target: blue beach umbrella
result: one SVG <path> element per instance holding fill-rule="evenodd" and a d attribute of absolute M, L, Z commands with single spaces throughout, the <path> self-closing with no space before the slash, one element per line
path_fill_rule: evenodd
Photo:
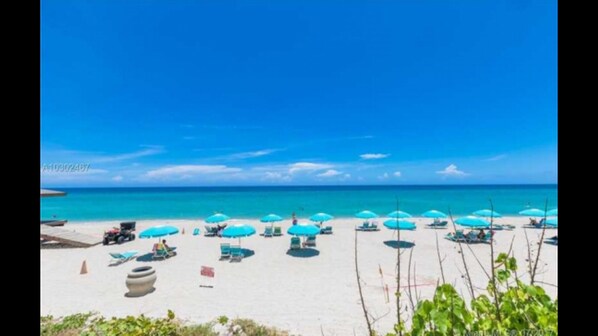
<path fill-rule="evenodd" d="M 430 218 L 447 218 L 447 215 L 442 212 L 435 210 L 430 210 L 422 214 L 423 217 Z"/>
<path fill-rule="evenodd" d="M 545 223 L 547 226 L 558 227 L 558 218 L 550 218 L 545 221 Z"/>
<path fill-rule="evenodd" d="M 412 222 L 410 222 L 405 220 L 393 219 L 389 219 L 384 222 L 383 225 L 389 229 L 396 230 L 414 230 L 416 229 L 416 225 Z"/>
<path fill-rule="evenodd" d="M 217 213 L 211 216 L 204 220 L 208 223 L 217 223 L 229 220 L 230 218 L 230 217 L 224 214 L 220 213 Z"/>
<path fill-rule="evenodd" d="M 387 217 L 396 218 L 408 218 L 412 217 L 410 214 L 403 211 L 393 211 L 387 215 Z"/>
<path fill-rule="evenodd" d="M 139 235 L 140 238 L 154 238 L 166 236 L 175 234 L 179 232 L 179 229 L 173 226 L 165 225 L 160 225 L 152 227 L 151 227 L 141 232 Z"/>
<path fill-rule="evenodd" d="M 311 236 L 316 235 L 320 233 L 320 228 L 315 225 L 302 223 L 303 224 L 299 224 L 291 226 L 287 231 L 288 234 L 298 236 Z"/>
<path fill-rule="evenodd" d="M 532 209 L 526 209 L 524 210 L 519 212 L 520 215 L 536 217 L 544 217 L 546 213 L 542 210 L 534 208 L 530 208 Z"/>
<path fill-rule="evenodd" d="M 454 222 L 462 226 L 473 228 L 486 228 L 490 227 L 490 223 L 487 221 L 485 219 L 473 216 L 467 216 L 459 218 Z"/>
<path fill-rule="evenodd" d="M 379 216 L 375 213 L 371 211 L 367 210 L 365 210 L 355 214 L 355 217 L 363 219 L 367 219 L 378 218 Z"/>
<path fill-rule="evenodd" d="M 239 238 L 239 247 L 241 244 L 241 238 L 250 236 L 256 233 L 256 230 L 251 225 L 245 224 L 233 224 L 235 225 L 230 225 L 225 228 L 222 233 L 222 237 L 229 238 Z"/>
<path fill-rule="evenodd" d="M 180 230 L 176 227 L 167 225 L 159 225 L 157 226 L 151 227 L 143 231 L 139 234 L 139 238 L 144 238 L 142 239 L 151 238 L 157 238 L 164 237 L 164 236 L 177 234 Z"/>
<path fill-rule="evenodd" d="M 474 215 L 482 217 L 489 217 L 498 218 L 502 217 L 502 215 L 494 211 L 488 209 L 484 209 L 482 210 L 478 210 L 472 213 Z"/>
<path fill-rule="evenodd" d="M 312 215 L 309 219 L 314 222 L 322 222 L 330 220 L 334 218 L 334 217 L 328 214 L 324 213 L 319 213 Z"/>
<path fill-rule="evenodd" d="M 558 208 L 554 208 L 556 209 L 553 209 L 549 211 L 548 211 L 546 215 L 549 216 L 558 216 Z"/>
<path fill-rule="evenodd" d="M 282 217 L 275 214 L 270 214 L 261 218 L 260 221 L 265 223 L 269 223 L 281 221 L 284 219 Z"/>

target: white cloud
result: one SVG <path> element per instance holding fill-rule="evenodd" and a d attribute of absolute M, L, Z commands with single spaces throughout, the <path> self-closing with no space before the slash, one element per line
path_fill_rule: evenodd
<path fill-rule="evenodd" d="M 389 175 L 386 171 L 385 173 L 377 177 L 380 179 L 388 179 L 389 177 Z"/>
<path fill-rule="evenodd" d="M 164 179 L 173 178 L 184 179 L 199 175 L 205 175 L 224 174 L 237 173 L 243 170 L 240 168 L 230 167 L 223 165 L 177 165 L 175 166 L 169 166 L 151 170 L 144 174 L 142 177 L 153 179 Z"/>
<path fill-rule="evenodd" d="M 507 155 L 505 154 L 499 154 L 501 155 L 497 155 L 493 157 L 483 160 L 485 161 L 498 161 L 503 159 L 507 157 Z"/>
<path fill-rule="evenodd" d="M 92 161 L 97 162 L 109 162 L 122 161 L 147 156 L 158 154 L 163 152 L 163 148 L 160 146 L 145 146 L 148 148 L 138 151 L 129 153 L 119 154 L 107 156 L 102 156 L 92 159 Z"/>
<path fill-rule="evenodd" d="M 332 165 L 328 164 L 321 164 L 306 162 L 297 162 L 299 163 L 294 163 L 289 165 L 289 170 L 287 171 L 291 174 L 294 174 L 300 172 L 310 172 L 320 170 L 329 169 L 333 167 Z"/>
<path fill-rule="evenodd" d="M 111 179 L 114 181 L 119 182 L 123 180 L 123 176 L 122 175 L 119 175 L 115 176 Z"/>
<path fill-rule="evenodd" d="M 290 181 L 291 179 L 291 177 L 289 175 L 283 174 L 279 172 L 266 172 L 264 175 L 263 180 L 278 181 Z"/>
<path fill-rule="evenodd" d="M 403 174 L 399 171 L 397 171 L 392 174 L 396 177 L 401 177 L 402 175 Z"/>
<path fill-rule="evenodd" d="M 345 173 L 344 178 L 349 179 L 347 178 L 351 178 L 351 175 L 350 174 L 346 174 Z"/>
<path fill-rule="evenodd" d="M 445 168 L 445 169 L 438 171 L 435 172 L 446 177 L 461 177 L 469 175 L 470 174 L 463 172 L 465 171 L 458 170 L 457 166 L 454 164 L 450 164 L 450 165 Z"/>
<path fill-rule="evenodd" d="M 245 152 L 232 154 L 227 157 L 230 159 L 243 159 L 259 157 L 268 155 L 281 150 L 277 149 L 265 149 L 263 150 Z"/>
<path fill-rule="evenodd" d="M 365 154 L 361 154 L 360 157 L 362 159 L 367 160 L 378 159 L 382 159 L 390 156 L 390 154 L 374 153 L 369 153 Z"/>
<path fill-rule="evenodd" d="M 337 176 L 342 174 L 343 173 L 333 169 L 330 169 L 326 171 L 317 175 L 319 177 L 332 177 Z"/>

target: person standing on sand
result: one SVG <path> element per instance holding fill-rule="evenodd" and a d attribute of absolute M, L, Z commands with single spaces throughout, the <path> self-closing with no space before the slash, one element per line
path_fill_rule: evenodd
<path fill-rule="evenodd" d="M 292 214 L 292 225 L 296 225 L 297 223 L 296 215 L 294 211 Z"/>

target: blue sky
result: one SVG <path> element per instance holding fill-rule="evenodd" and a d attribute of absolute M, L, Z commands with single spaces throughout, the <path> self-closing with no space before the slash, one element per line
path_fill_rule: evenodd
<path fill-rule="evenodd" d="M 395 184 L 557 183 L 557 1 L 320 1 L 317 5 L 298 1 L 262 1 L 240 2 L 208 1 L 84 1 L 43 0 L 41 22 L 41 166 L 54 163 L 89 164 L 87 172 L 68 173 L 39 169 L 43 186 L 106 186 Z"/>

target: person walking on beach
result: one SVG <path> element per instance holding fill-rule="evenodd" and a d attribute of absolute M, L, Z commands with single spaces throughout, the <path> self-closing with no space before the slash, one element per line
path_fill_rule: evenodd
<path fill-rule="evenodd" d="M 295 212 L 293 212 L 292 215 L 292 225 L 297 225 L 297 221 Z"/>

